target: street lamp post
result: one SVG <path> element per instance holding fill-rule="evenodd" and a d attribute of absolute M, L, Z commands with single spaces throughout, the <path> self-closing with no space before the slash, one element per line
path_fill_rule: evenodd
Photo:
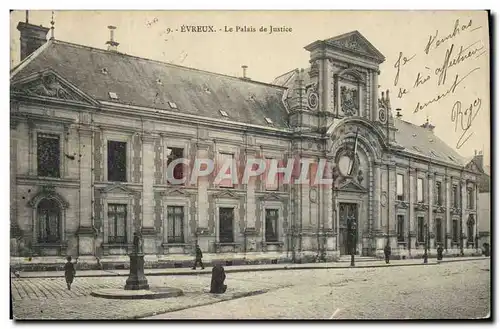
<path fill-rule="evenodd" d="M 428 226 L 426 223 L 424 226 L 425 239 L 424 244 L 424 254 L 423 256 L 424 260 L 424 264 L 427 264 L 428 262 Z"/>
<path fill-rule="evenodd" d="M 356 229 L 357 225 L 354 218 L 351 218 L 350 225 L 350 230 L 351 250 L 351 264 L 349 264 L 353 267 L 355 266 L 355 262 L 356 242 L 355 240 L 356 236 Z"/>

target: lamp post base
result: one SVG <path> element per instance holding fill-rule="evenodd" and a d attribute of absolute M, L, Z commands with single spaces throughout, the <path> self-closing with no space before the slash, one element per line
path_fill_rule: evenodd
<path fill-rule="evenodd" d="M 354 254 L 351 254 L 351 262 L 350 266 L 353 267 L 355 266 L 355 261 Z"/>

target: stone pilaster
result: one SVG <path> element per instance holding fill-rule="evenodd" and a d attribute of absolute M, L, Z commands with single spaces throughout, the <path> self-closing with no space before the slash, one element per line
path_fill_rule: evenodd
<path fill-rule="evenodd" d="M 142 136 L 142 194 L 141 192 L 142 200 L 142 222 L 141 231 L 144 243 L 143 248 L 144 253 L 149 254 L 157 253 L 155 239 L 156 232 L 155 227 L 154 206 L 155 208 L 154 194 L 153 187 L 154 183 L 155 165 L 154 161 L 155 157 L 154 143 L 154 139 L 152 135 L 148 133 L 144 133 Z"/>
<path fill-rule="evenodd" d="M 82 127 L 78 130 L 79 138 L 79 159 L 78 157 L 79 167 L 80 184 L 79 195 L 79 225 L 77 233 L 78 235 L 78 249 L 79 256 L 86 256 L 93 255 L 94 251 L 94 241 L 93 243 L 94 232 L 92 226 L 92 192 L 93 188 L 92 179 L 92 160 L 93 138 L 93 132 L 90 127 Z"/>
<path fill-rule="evenodd" d="M 451 194 L 451 186 L 452 182 L 448 176 L 446 176 L 444 180 L 445 181 L 444 186 L 445 184 L 445 208 L 446 206 L 445 213 L 445 249 L 447 250 L 449 246 L 451 249 L 452 234 L 451 215 L 450 210 L 451 202 L 450 198 Z"/>
<path fill-rule="evenodd" d="M 428 172 L 427 177 L 427 188 L 428 192 L 427 194 L 429 210 L 428 208 L 429 227 L 428 225 L 429 233 L 429 248 L 433 248 L 434 244 L 435 228 L 434 222 L 433 207 L 434 202 L 433 197 L 433 188 L 435 179 L 434 178 L 434 174 Z"/>
<path fill-rule="evenodd" d="M 381 169 L 380 164 L 375 163 L 374 166 L 374 188 L 373 186 L 374 192 L 373 217 L 374 218 L 372 228 L 372 230 L 380 230 L 382 227 L 381 201 L 382 186 L 381 183 Z"/>
<path fill-rule="evenodd" d="M 203 177 L 199 177 L 197 183 L 197 188 L 198 192 L 197 195 L 197 225 L 199 229 L 208 229 L 209 213 L 208 190 L 210 183 L 210 176 L 205 176 Z M 209 152 L 210 145 L 205 143 L 197 143 L 197 147 L 196 156 L 199 159 L 210 159 L 210 150 Z"/>
<path fill-rule="evenodd" d="M 414 212 L 415 194 L 416 171 L 411 169 L 410 167 L 408 177 L 408 191 L 409 213 L 408 224 L 409 234 L 410 238 L 408 242 L 409 242 L 410 248 L 413 248 L 415 245 L 417 229 L 416 220 Z"/>

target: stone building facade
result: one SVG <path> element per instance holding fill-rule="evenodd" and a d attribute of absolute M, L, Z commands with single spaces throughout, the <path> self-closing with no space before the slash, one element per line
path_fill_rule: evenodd
<path fill-rule="evenodd" d="M 42 43 L 43 37 L 23 40 L 27 28 L 42 34 L 48 32 L 26 22 L 20 24 L 22 42 L 40 42 L 22 53 L 22 62 L 11 71 L 11 244 L 13 257 L 58 257 L 70 254 L 81 259 L 124 257 L 131 249 L 133 232 L 141 232 L 147 259 L 157 262 L 190 258 L 197 242 L 208 258 L 238 259 L 255 257 L 301 261 L 320 258 L 330 260 L 349 253 L 350 242 L 355 241 L 357 255 L 380 256 L 386 243 L 390 243 L 395 256 L 413 257 L 423 254 L 425 240 L 434 255 L 437 244 L 442 243 L 448 254 L 471 254 L 477 249 L 477 172 L 465 166 L 464 160 L 436 136 L 430 123 L 416 126 L 394 115 L 388 92 L 378 93 L 379 66 L 385 57 L 357 31 L 305 46 L 310 53 L 310 67 L 285 73 L 270 84 L 257 82 L 245 77 L 232 77 L 130 56 L 119 52 L 115 40 L 106 51 L 52 39 Z M 173 185 L 167 181 L 167 164 L 177 158 L 208 158 L 216 160 L 234 159 L 242 163 L 251 158 L 276 159 L 284 166 L 292 159 L 305 159 L 314 165 L 329 163 L 323 177 L 334 181 L 328 187 L 311 184 L 284 184 L 257 179 L 244 184 L 216 186 L 213 175 L 201 178 L 195 184 Z M 174 173 L 189 178 L 188 170 Z"/>

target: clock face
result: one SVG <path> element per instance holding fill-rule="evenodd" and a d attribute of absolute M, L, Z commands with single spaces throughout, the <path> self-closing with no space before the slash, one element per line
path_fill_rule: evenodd
<path fill-rule="evenodd" d="M 338 163 L 340 173 L 344 176 L 348 176 L 352 165 L 352 161 L 350 157 L 346 155 L 343 155 L 339 158 Z"/>

